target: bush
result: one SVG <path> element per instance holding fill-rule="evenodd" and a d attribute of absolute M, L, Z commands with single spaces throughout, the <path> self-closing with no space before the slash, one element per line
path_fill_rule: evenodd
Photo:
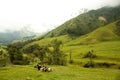
<path fill-rule="evenodd" d="M 26 60 L 28 61 L 24 60 L 15 60 L 14 59 L 13 64 L 20 65 L 26 65 L 30 63 L 30 61 Z"/>
<path fill-rule="evenodd" d="M 82 57 L 85 58 L 91 58 L 89 57 L 93 58 L 96 58 L 97 57 L 94 53 L 93 55 L 93 51 L 89 51 Z"/>
<path fill-rule="evenodd" d="M 92 69 L 95 65 L 96 64 L 92 61 L 93 62 L 89 61 L 88 60 L 88 64 L 87 62 L 84 66 L 86 68 L 92 67 Z"/>
<path fill-rule="evenodd" d="M 51 62 L 50 63 L 50 64 L 59 65 L 66 65 L 67 63 L 66 54 L 65 54 L 60 50 L 60 46 L 62 43 L 62 42 L 56 39 L 52 41 L 53 52 L 52 50 L 49 58 Z"/>
<path fill-rule="evenodd" d="M 117 64 L 114 63 L 102 62 L 100 63 L 96 63 L 96 66 L 100 67 L 104 67 L 108 68 Z"/>
<path fill-rule="evenodd" d="M 8 62 L 9 64 L 9 57 L 8 53 L 4 50 L 0 50 L 0 66 L 6 66 L 7 64 Z"/>
<path fill-rule="evenodd" d="M 69 60 L 70 65 L 71 64 L 75 62 L 73 60 Z"/>
<path fill-rule="evenodd" d="M 6 60 L 4 59 L 0 59 L 0 67 L 2 67 L 6 66 Z"/>

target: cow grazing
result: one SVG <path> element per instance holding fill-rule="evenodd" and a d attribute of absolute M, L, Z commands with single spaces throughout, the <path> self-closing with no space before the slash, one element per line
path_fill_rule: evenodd
<path fill-rule="evenodd" d="M 44 72 L 48 72 L 52 71 L 50 67 L 49 67 L 44 66 L 40 68 L 40 71 Z"/>
<path fill-rule="evenodd" d="M 35 66 L 34 67 L 35 69 L 36 67 L 39 71 L 42 66 L 38 64 Z"/>
<path fill-rule="evenodd" d="M 40 71 L 44 72 L 48 72 L 52 71 L 50 67 L 48 67 L 37 64 L 38 65 L 34 66 L 36 68 Z"/>

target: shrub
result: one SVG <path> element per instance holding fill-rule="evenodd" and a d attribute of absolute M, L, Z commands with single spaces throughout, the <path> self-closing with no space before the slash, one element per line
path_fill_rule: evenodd
<path fill-rule="evenodd" d="M 6 66 L 6 60 L 4 59 L 0 59 L 0 67 L 2 67 Z"/>
<path fill-rule="evenodd" d="M 74 63 L 74 60 L 69 60 L 69 62 L 70 64 Z"/>
<path fill-rule="evenodd" d="M 51 62 L 50 63 L 50 64 L 59 65 L 66 65 L 67 61 L 66 57 L 66 53 L 65 55 L 60 49 L 60 44 L 61 46 L 62 42 L 56 39 L 52 41 L 53 52 L 52 50 L 49 58 Z"/>
<path fill-rule="evenodd" d="M 91 58 L 89 57 L 93 58 L 96 58 L 97 57 L 94 53 L 93 55 L 93 51 L 89 51 L 82 57 L 85 58 Z"/>
<path fill-rule="evenodd" d="M 103 62 L 99 63 L 101 62 L 97 63 L 96 62 L 96 66 L 100 67 L 104 67 L 108 68 L 114 65 L 117 65 L 114 63 Z"/>
<path fill-rule="evenodd" d="M 88 64 L 87 62 L 84 66 L 86 68 L 92 67 L 92 69 L 95 65 L 96 64 L 92 61 L 93 62 L 89 61 L 88 60 Z"/>

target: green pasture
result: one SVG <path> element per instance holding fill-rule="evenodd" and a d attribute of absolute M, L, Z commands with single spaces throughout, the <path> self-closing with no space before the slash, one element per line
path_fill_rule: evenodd
<path fill-rule="evenodd" d="M 34 65 L 12 65 L 4 67 L 0 67 L 0 80 L 120 80 L 120 69 L 118 69 L 120 66 L 120 41 L 111 41 L 107 42 L 103 42 L 94 44 L 84 45 L 74 45 L 70 46 L 62 44 L 61 49 L 63 52 L 67 54 L 67 58 L 69 61 L 69 54 L 71 51 L 72 55 L 72 59 L 74 60 L 74 64 L 67 64 L 67 66 L 63 66 L 47 65 L 50 66 L 52 68 L 52 72 L 41 72 L 34 68 Z M 87 58 L 81 58 L 89 51 L 92 50 L 94 51 L 92 52 L 98 56 L 92 60 L 96 63 L 99 62 L 115 63 L 115 69 L 114 67 L 106 68 L 97 67 L 93 68 L 85 68 L 82 66 L 90 60 Z"/>
<path fill-rule="evenodd" d="M 66 45 L 61 48 L 67 55 L 68 53 L 68 58 L 69 56 L 70 51 L 72 54 L 73 61 L 75 58 L 75 60 L 84 61 L 87 59 L 82 58 L 87 52 L 93 50 L 93 55 L 94 53 L 97 57 L 94 59 L 92 59 L 96 61 L 109 62 L 114 62 L 120 64 L 120 41 L 111 41 L 107 42 L 103 42 L 95 44 L 83 45 L 68 46 L 66 46 Z"/>
<path fill-rule="evenodd" d="M 15 66 L 1 67 L 0 70 L 0 80 L 120 80 L 120 70 L 115 69 L 111 69 L 97 68 L 84 68 L 76 65 L 60 66 L 49 66 L 52 68 L 52 72 L 41 72 L 34 68 L 34 65 L 29 65 L 27 66 Z"/>

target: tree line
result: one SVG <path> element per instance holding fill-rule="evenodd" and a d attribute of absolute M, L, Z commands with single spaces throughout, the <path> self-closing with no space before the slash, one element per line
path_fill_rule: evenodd
<path fill-rule="evenodd" d="M 63 42 L 56 39 L 52 41 L 51 44 L 47 45 L 48 46 L 43 46 L 38 44 L 34 44 L 29 46 L 25 48 L 23 48 L 23 43 L 21 42 L 20 44 L 20 42 L 7 45 L 7 46 L 6 50 L 8 51 L 9 59 L 9 60 L 12 64 L 16 64 L 23 65 L 29 64 L 35 61 L 36 57 L 39 61 L 39 63 L 43 64 L 56 65 L 66 65 L 67 62 L 66 55 L 62 50 L 61 52 L 60 48 L 62 43 Z"/>

